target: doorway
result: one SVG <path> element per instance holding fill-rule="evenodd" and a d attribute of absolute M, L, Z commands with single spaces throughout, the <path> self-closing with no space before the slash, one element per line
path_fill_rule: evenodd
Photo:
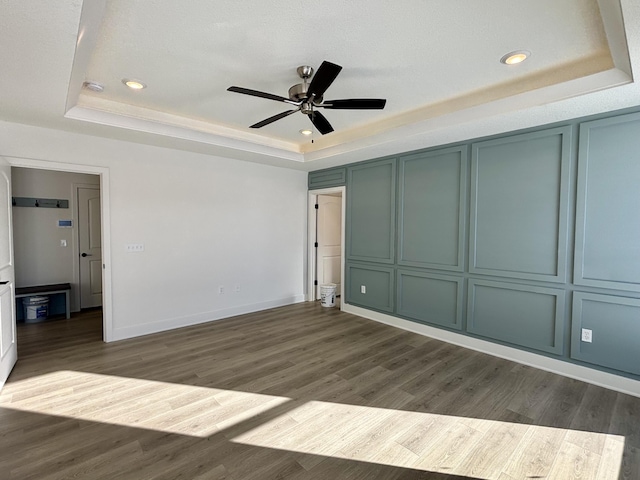
<path fill-rule="evenodd" d="M 309 277 L 308 282 L 308 297 L 311 302 L 320 299 L 320 285 L 334 282 L 337 286 L 337 294 L 344 300 L 344 276 L 345 264 L 344 260 L 345 238 L 345 205 L 346 187 L 340 187 L 309 191 L 309 208 L 308 223 L 309 227 L 308 264 Z"/>
<path fill-rule="evenodd" d="M 112 296 L 111 289 L 111 273 L 109 268 L 111 255 L 110 240 L 110 210 L 109 169 L 105 167 L 66 164 L 62 163 L 13 157 L 5 157 L 11 167 L 22 167 L 28 170 L 32 170 L 86 174 L 94 175 L 98 182 L 90 186 L 99 188 L 99 202 L 95 202 L 99 211 L 101 262 L 97 269 L 94 265 L 94 277 L 100 277 L 101 288 L 100 301 L 102 305 L 102 329 L 101 336 L 103 341 L 108 342 L 113 340 Z M 81 253 L 78 248 L 77 242 L 74 241 L 69 248 L 73 250 L 74 265 L 72 267 L 74 279 L 72 283 L 79 284 L 79 261 Z M 74 186 L 69 187 L 68 192 L 64 197 L 73 198 L 76 205 L 77 193 Z M 77 295 L 77 300 L 73 301 L 72 310 L 78 310 L 80 306 L 80 299 Z M 73 224 L 77 226 L 77 207 L 73 212 Z M 13 224 L 9 233 L 13 237 Z"/>
<path fill-rule="evenodd" d="M 101 269 L 100 176 L 88 174 L 16 167 L 11 168 L 13 205 L 12 226 L 14 245 L 14 254 L 16 289 L 27 288 L 45 302 L 45 314 L 48 320 L 55 320 L 64 314 L 68 320 L 71 312 L 77 312 L 83 309 L 102 306 Z M 16 311 L 18 319 L 30 323 L 37 323 L 44 319 L 26 318 L 26 310 L 18 307 Z M 17 300 L 18 304 L 28 299 L 23 291 L 22 298 Z M 71 322 L 68 327 L 75 328 L 77 322 Z M 78 257 L 80 251 L 86 258 Z"/>

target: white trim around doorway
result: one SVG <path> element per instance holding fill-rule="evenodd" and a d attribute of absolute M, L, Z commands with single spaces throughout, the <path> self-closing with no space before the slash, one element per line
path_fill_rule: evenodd
<path fill-rule="evenodd" d="M 346 235 L 345 237 L 346 217 L 346 186 L 312 190 L 308 191 L 308 220 L 307 218 L 308 229 L 307 241 L 308 260 L 307 301 L 316 301 L 316 289 L 314 283 L 316 272 L 316 250 L 314 246 L 316 239 L 316 211 L 315 206 L 318 195 L 334 194 L 339 193 L 341 197 L 342 216 L 341 235 L 341 277 L 340 296 L 341 294 L 340 308 L 342 311 L 344 303 L 345 255 Z"/>
<path fill-rule="evenodd" d="M 111 263 L 110 212 L 110 190 L 109 169 L 105 167 L 71 164 L 34 159 L 4 156 L 12 167 L 18 167 L 76 173 L 100 175 L 101 220 L 103 275 L 103 296 L 102 300 L 103 318 L 103 341 L 109 342 L 114 340 L 113 331 L 113 323 Z"/>

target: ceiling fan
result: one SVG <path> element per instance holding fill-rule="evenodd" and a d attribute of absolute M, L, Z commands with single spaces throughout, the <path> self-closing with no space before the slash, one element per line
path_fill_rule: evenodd
<path fill-rule="evenodd" d="M 289 98 L 246 88 L 234 86 L 228 87 L 228 91 L 264 98 L 281 102 L 297 107 L 296 109 L 286 111 L 268 118 L 250 126 L 250 128 L 260 128 L 299 111 L 308 116 L 313 124 L 322 135 L 335 131 L 323 114 L 316 110 L 317 108 L 334 109 L 366 110 L 373 109 L 384 109 L 387 99 L 373 99 L 363 98 L 357 99 L 323 100 L 323 95 L 336 78 L 343 67 L 324 60 L 315 74 L 313 68 L 309 66 L 301 66 L 297 68 L 297 72 L 303 82 L 293 86 L 288 90 Z M 309 81 L 313 74 L 313 78 Z"/>

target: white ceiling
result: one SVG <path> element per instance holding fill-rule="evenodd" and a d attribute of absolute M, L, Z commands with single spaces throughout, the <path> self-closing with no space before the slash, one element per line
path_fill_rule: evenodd
<path fill-rule="evenodd" d="M 481 2 L 442 0 L 408 0 L 393 3 L 380 0 L 272 0 L 241 2 L 230 0 L 192 0 L 180 3 L 158 0 L 69 0 L 65 2 L 9 0 L 0 6 L 0 119 L 309 170 L 369 158 L 640 104 L 640 91 L 631 74 L 640 67 L 640 8 L 638 0 L 485 0 Z M 288 88 L 299 81 L 295 68 L 303 64 L 317 68 L 324 59 L 344 67 L 324 98 L 387 98 L 387 107 L 381 111 L 323 110 L 336 132 L 304 138 L 298 131 L 312 125 L 300 112 L 257 130 L 247 126 L 290 108 L 282 103 L 226 91 L 231 84 L 287 97 Z M 518 66 L 505 66 L 498 61 L 506 52 L 523 49 L 533 52 L 530 58 Z M 143 91 L 131 91 L 122 84 L 122 78 L 137 78 L 149 86 Z M 101 94 L 82 89 L 83 81 L 96 81 L 106 87 Z"/>

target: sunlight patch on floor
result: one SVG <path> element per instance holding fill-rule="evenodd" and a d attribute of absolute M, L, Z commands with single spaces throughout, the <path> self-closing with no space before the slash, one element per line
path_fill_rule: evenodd
<path fill-rule="evenodd" d="M 0 407 L 40 414 L 66 417 L 76 419 L 199 437 L 207 437 L 234 424 L 239 423 L 289 400 L 288 398 L 237 391 L 225 390 L 147 380 L 73 371 L 59 371 L 7 384 L 0 397 Z"/>
<path fill-rule="evenodd" d="M 470 477 L 477 479 L 546 478 L 617 479 L 624 449 L 624 437 L 605 434 L 470 418 L 312 401 L 281 416 L 233 438 L 233 442 L 310 454 L 297 460 L 304 468 L 310 469 L 327 457 L 340 458 Z"/>
<path fill-rule="evenodd" d="M 462 417 L 317 401 L 303 403 L 284 397 L 74 371 L 58 371 L 6 384 L 0 396 L 0 408 L 204 438 L 220 432 L 236 443 L 300 453 L 296 461 L 309 471 L 328 457 L 464 476 L 476 479 L 506 479 L 529 478 L 618 480 L 625 443 L 625 437 L 601 433 Z M 254 417 L 265 413 L 263 421 Z"/>

